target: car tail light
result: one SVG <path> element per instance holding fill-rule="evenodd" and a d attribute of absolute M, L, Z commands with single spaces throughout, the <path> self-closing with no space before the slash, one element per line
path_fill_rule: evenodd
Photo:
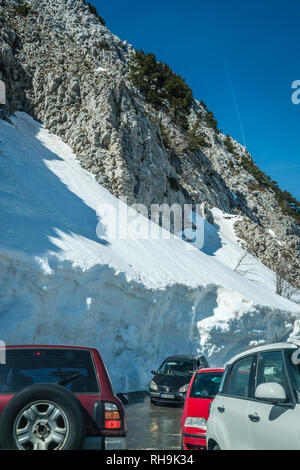
<path fill-rule="evenodd" d="M 122 423 L 120 413 L 116 405 L 115 404 L 106 402 L 104 406 L 104 425 L 105 429 L 119 429 L 122 427 Z"/>

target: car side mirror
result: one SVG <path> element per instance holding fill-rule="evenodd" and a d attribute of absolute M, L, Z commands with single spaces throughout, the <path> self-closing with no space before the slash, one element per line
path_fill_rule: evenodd
<path fill-rule="evenodd" d="M 129 403 L 129 398 L 127 394 L 122 393 L 118 393 L 116 396 L 119 398 L 123 405 L 125 405 Z"/>
<path fill-rule="evenodd" d="M 255 398 L 259 400 L 266 401 L 274 403 L 281 403 L 285 402 L 287 398 L 285 388 L 284 390 L 283 386 L 275 382 L 269 382 L 265 383 L 259 384 L 255 391 Z"/>
<path fill-rule="evenodd" d="M 155 370 L 151 370 L 151 374 L 154 375 L 156 375 L 157 372 Z"/>

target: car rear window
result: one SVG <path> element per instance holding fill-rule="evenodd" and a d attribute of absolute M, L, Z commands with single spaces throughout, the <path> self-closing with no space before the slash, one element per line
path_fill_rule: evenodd
<path fill-rule="evenodd" d="M 218 392 L 222 378 L 223 372 L 206 372 L 204 373 L 197 373 L 194 379 L 191 390 L 190 395 L 191 398 L 202 398 L 211 399 L 215 397 Z"/>
<path fill-rule="evenodd" d="M 41 348 L 39 349 L 6 349 L 6 364 L 0 365 L 0 393 L 14 393 L 28 386 L 38 383 L 58 383 L 72 376 L 80 375 L 64 386 L 75 393 L 99 393 L 99 388 L 97 380 L 93 360 L 90 351 L 86 350 Z"/>

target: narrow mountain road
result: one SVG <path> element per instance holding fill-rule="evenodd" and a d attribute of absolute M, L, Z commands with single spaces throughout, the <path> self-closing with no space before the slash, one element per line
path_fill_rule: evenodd
<path fill-rule="evenodd" d="M 180 449 L 180 421 L 183 408 L 176 405 L 154 405 L 150 403 L 149 395 L 145 392 L 135 392 L 129 394 L 129 403 L 125 407 L 128 425 L 128 449 L 131 450 L 135 449 L 164 450 Z"/>

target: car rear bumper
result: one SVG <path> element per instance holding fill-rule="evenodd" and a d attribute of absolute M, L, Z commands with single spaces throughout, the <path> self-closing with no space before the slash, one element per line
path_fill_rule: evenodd
<path fill-rule="evenodd" d="M 182 436 L 182 440 L 184 448 L 184 450 L 206 450 L 206 435 L 191 434 L 187 433 L 183 433 Z"/>
<path fill-rule="evenodd" d="M 106 437 L 86 437 L 82 446 L 82 450 L 127 450 L 127 441 L 126 437 Z"/>

